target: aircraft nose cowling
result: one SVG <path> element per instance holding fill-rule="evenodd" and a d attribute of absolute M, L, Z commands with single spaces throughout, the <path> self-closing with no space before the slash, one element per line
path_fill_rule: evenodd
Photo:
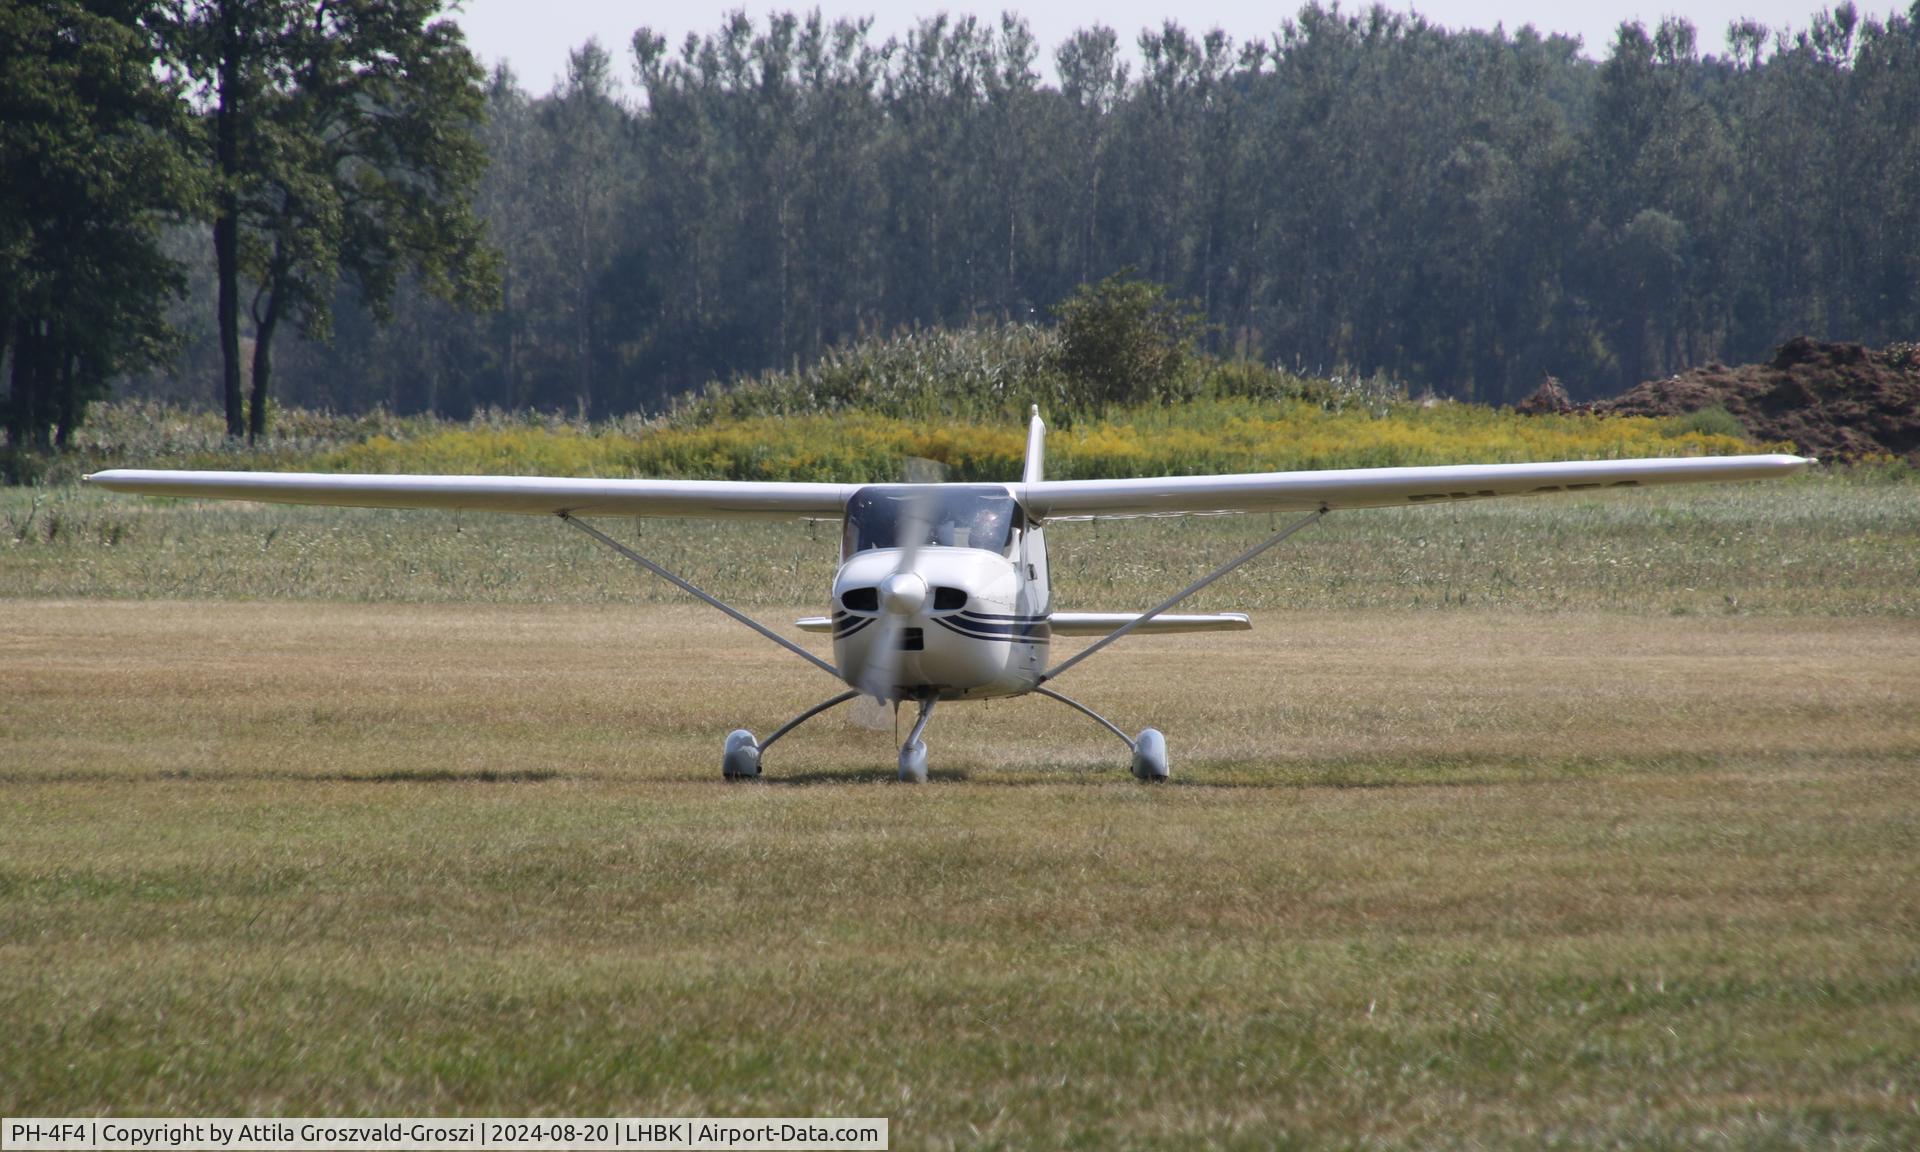
<path fill-rule="evenodd" d="M 882 609 L 895 615 L 906 616 L 916 613 L 925 605 L 928 594 L 928 586 L 924 578 L 914 572 L 898 572 L 888 576 L 879 586 L 879 599 Z"/>

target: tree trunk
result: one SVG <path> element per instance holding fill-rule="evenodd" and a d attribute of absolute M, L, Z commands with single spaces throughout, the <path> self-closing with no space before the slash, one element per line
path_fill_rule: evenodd
<path fill-rule="evenodd" d="M 217 312 L 223 373 L 221 393 L 225 411 L 227 436 L 237 439 L 245 434 L 239 337 L 238 241 L 239 237 L 237 178 L 240 169 L 238 43 L 235 7 L 241 0 L 228 0 L 221 8 L 221 46 L 216 117 L 216 152 L 220 178 L 213 231 L 216 253 L 218 288 Z"/>
<path fill-rule="evenodd" d="M 81 407 L 77 363 L 78 357 L 63 347 L 57 354 L 59 381 L 57 401 L 54 406 L 56 414 L 55 447 L 63 450 L 69 446 L 71 434 L 80 422 Z"/>
<path fill-rule="evenodd" d="M 254 445 L 265 435 L 267 406 L 271 372 L 271 344 L 280 315 L 280 305 L 277 293 L 269 292 L 264 317 L 256 315 L 255 343 L 253 351 L 252 375 L 247 434 L 249 445 Z"/>
<path fill-rule="evenodd" d="M 10 366 L 7 356 L 14 339 L 14 308 L 17 289 L 10 269 L 9 274 L 0 279 L 0 372 L 6 372 Z M 0 407 L 0 415 L 4 415 L 6 409 Z M 9 423 L 8 430 L 12 431 Z"/>
<path fill-rule="evenodd" d="M 18 322 L 17 331 L 11 332 L 13 351 L 6 416 L 7 429 L 11 447 L 17 451 L 28 446 L 31 420 L 30 382 L 31 378 L 32 338 L 29 321 L 23 315 Z"/>
<path fill-rule="evenodd" d="M 51 390 L 49 383 L 48 346 L 51 340 L 44 320 L 29 313 L 19 322 L 14 356 L 8 419 L 10 437 L 15 450 L 30 448 L 44 451 L 52 447 L 48 435 L 47 404 Z"/>

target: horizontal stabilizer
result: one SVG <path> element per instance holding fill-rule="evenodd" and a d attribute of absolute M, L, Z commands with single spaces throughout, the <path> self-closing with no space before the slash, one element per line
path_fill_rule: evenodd
<path fill-rule="evenodd" d="M 1164 613 L 1148 620 L 1135 629 L 1133 634 L 1232 631 L 1251 630 L 1250 618 L 1244 613 L 1231 612 L 1207 614 L 1182 614 Z M 1052 633 L 1057 636 L 1104 636 L 1136 620 L 1140 613 L 1091 613 L 1057 612 L 1050 616 Z"/>
<path fill-rule="evenodd" d="M 1161 614 L 1135 629 L 1135 633 L 1161 633 L 1236 631 L 1252 629 L 1247 614 L 1230 612 L 1210 614 Z M 1052 635 L 1077 636 L 1104 636 L 1137 619 L 1139 613 L 1090 613 L 1056 612 L 1049 617 Z M 804 632 L 830 634 L 834 627 L 831 617 L 814 616 L 797 619 L 795 626 Z"/>

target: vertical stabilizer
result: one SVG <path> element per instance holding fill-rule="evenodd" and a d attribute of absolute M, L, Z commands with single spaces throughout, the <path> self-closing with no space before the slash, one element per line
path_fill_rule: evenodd
<path fill-rule="evenodd" d="M 1031 415 L 1022 482 L 1027 484 L 1038 483 L 1044 479 L 1044 444 L 1046 427 L 1041 417 L 1038 405 L 1032 405 Z"/>

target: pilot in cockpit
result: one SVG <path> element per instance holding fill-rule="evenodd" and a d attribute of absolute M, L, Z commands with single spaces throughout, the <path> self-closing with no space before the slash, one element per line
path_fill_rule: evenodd
<path fill-rule="evenodd" d="M 985 504 L 976 511 L 968 536 L 967 547 L 999 552 L 1004 550 L 1007 540 L 1006 516 L 1003 509 L 991 504 Z"/>

